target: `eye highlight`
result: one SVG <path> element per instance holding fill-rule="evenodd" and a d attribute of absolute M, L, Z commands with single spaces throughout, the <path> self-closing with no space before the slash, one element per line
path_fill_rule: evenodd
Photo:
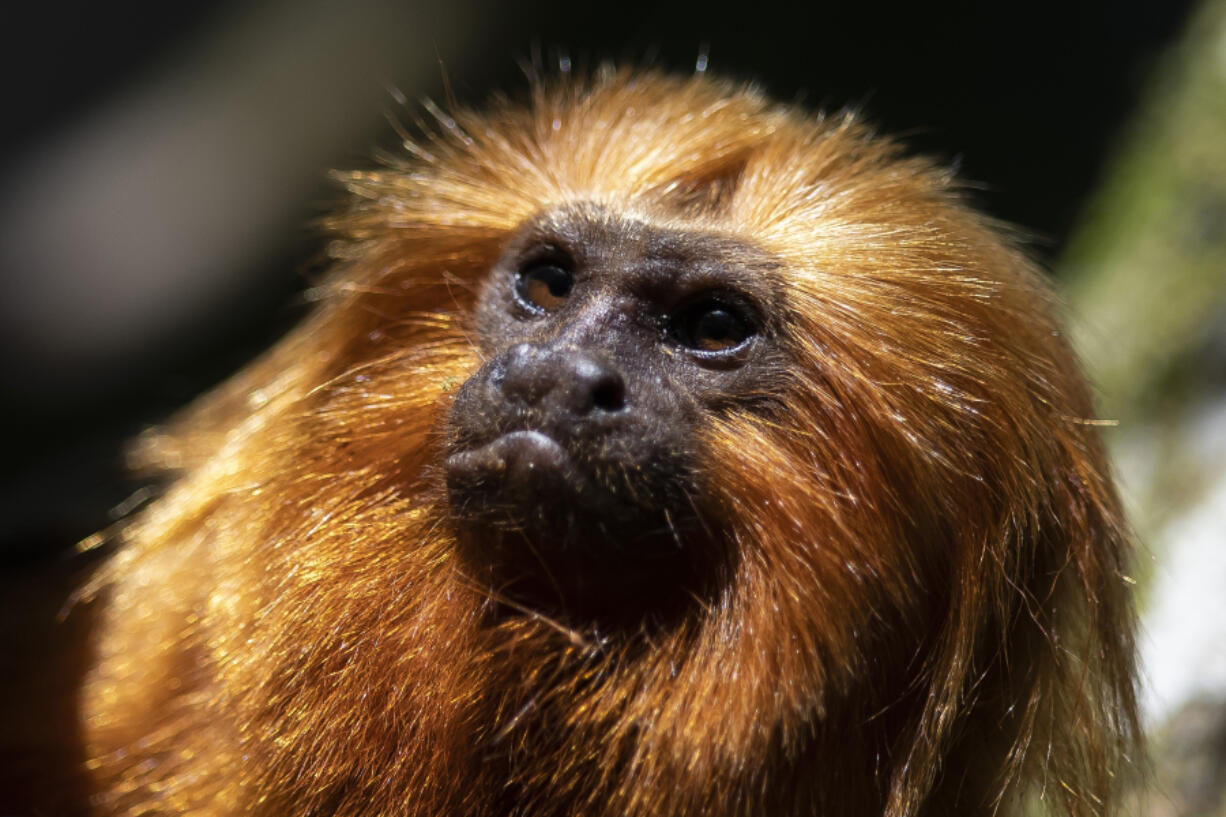
<path fill-rule="evenodd" d="M 574 276 L 564 260 L 553 257 L 545 257 L 526 262 L 520 269 L 514 285 L 517 298 L 530 311 L 540 314 L 555 311 L 564 303 L 573 288 Z"/>
<path fill-rule="evenodd" d="M 680 344 L 692 350 L 715 354 L 733 351 L 742 346 L 757 331 L 745 308 L 721 298 L 706 296 L 684 306 L 672 317 L 669 327 L 669 335 Z"/>

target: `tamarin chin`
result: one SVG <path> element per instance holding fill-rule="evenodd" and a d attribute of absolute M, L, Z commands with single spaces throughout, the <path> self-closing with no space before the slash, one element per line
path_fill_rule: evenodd
<path fill-rule="evenodd" d="M 175 475 L 166 493 L 122 530 L 118 550 L 84 592 L 101 614 L 81 707 L 96 809 L 103 815 L 403 815 L 407 817 L 659 817 L 663 815 L 930 817 L 1016 814 L 1035 798 L 1062 817 L 1107 816 L 1136 744 L 1132 607 L 1127 587 L 1128 536 L 1097 431 L 1091 401 L 1041 275 L 1001 230 L 969 207 L 950 172 L 876 134 L 854 115 L 815 116 L 723 80 L 615 70 L 536 82 L 526 100 L 451 112 L 380 169 L 342 174 L 351 202 L 331 220 L 333 266 L 314 314 L 265 356 L 140 444 L 142 463 Z"/>

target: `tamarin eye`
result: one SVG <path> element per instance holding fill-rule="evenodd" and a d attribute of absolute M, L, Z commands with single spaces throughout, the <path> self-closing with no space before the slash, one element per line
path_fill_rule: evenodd
<path fill-rule="evenodd" d="M 568 296 L 573 286 L 574 280 L 572 272 L 560 261 L 553 258 L 545 258 L 527 262 L 520 270 L 515 286 L 515 291 L 521 303 L 531 311 L 540 314 L 554 311 L 560 307 Z"/>
<path fill-rule="evenodd" d="M 697 351 L 719 353 L 733 350 L 741 346 L 754 332 L 753 324 L 738 308 L 723 301 L 708 297 L 685 306 L 673 316 L 670 326 L 670 333 L 675 340 L 684 346 Z"/>

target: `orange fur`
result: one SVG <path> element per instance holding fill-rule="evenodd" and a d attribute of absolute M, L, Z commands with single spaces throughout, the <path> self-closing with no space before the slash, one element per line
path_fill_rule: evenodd
<path fill-rule="evenodd" d="M 415 145 L 404 164 L 343 176 L 355 204 L 334 220 L 336 265 L 317 312 L 264 358 L 141 445 L 145 463 L 179 474 L 166 495 L 125 529 L 121 549 L 89 590 L 106 608 L 82 705 L 101 811 L 112 814 L 565 815 L 928 815 L 1014 813 L 1027 793 L 1041 794 L 1053 813 L 1083 817 L 1112 813 L 1114 781 L 1135 736 L 1131 606 L 1122 572 L 1128 544 L 1084 385 L 1039 275 L 995 228 L 965 206 L 946 172 L 873 134 L 852 115 L 814 118 L 718 80 L 613 71 L 535 88 L 527 106 L 500 101 L 487 113 L 460 111 Z M 480 363 L 467 335 L 474 291 L 511 233 L 534 213 L 568 202 L 590 202 L 633 219 L 739 238 L 778 260 L 786 286 L 783 325 L 793 367 L 782 417 L 732 411 L 706 429 L 697 508 L 733 551 L 719 589 L 675 619 L 611 632 L 526 610 L 493 618 L 495 594 L 458 566 L 439 467 L 442 422 L 455 391 Z"/>

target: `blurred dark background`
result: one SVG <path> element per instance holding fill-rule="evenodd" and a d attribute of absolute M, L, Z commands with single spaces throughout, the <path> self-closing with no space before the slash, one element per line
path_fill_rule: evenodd
<path fill-rule="evenodd" d="M 305 313 L 303 291 L 320 272 L 322 241 L 312 223 L 340 198 L 325 171 L 371 164 L 376 146 L 395 149 L 385 110 L 409 122 L 421 97 L 479 105 L 495 89 L 518 95 L 527 87 L 520 64 L 570 58 L 579 69 L 607 59 L 691 72 L 699 55 L 709 55 L 709 72 L 758 82 L 774 96 L 813 107 L 857 107 L 887 132 L 903 135 L 915 149 L 957 164 L 984 209 L 1029 231 L 1037 253 L 1048 261 L 1060 252 L 1157 55 L 1181 30 L 1191 6 L 1182 0 L 1113 0 L 956 3 L 621 3 L 592 5 L 539 0 L 524 3 L 252 2 L 13 4 L 1 56 L 5 126 L 0 132 L 0 400 L 9 430 L 0 461 L 0 565 L 19 567 L 51 558 L 106 524 L 139 484 L 124 476 L 123 442 L 233 372 Z"/>

